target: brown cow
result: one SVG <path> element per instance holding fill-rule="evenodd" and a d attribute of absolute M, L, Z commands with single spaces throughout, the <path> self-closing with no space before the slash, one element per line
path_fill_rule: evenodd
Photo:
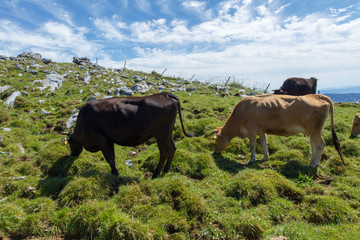
<path fill-rule="evenodd" d="M 332 136 L 335 147 L 344 163 L 341 153 L 340 144 L 335 132 L 333 116 L 333 103 L 327 96 L 315 94 L 302 96 L 276 95 L 250 96 L 243 99 L 236 105 L 224 126 L 216 129 L 217 135 L 213 137 L 216 139 L 215 148 L 216 153 L 223 151 L 230 143 L 231 139 L 235 137 L 245 138 L 249 138 L 251 147 L 251 157 L 249 164 L 253 163 L 255 160 L 256 136 L 259 135 L 264 151 L 264 162 L 268 159 L 269 155 L 267 145 L 266 134 L 272 134 L 282 136 L 290 136 L 298 133 L 302 133 L 310 136 L 312 154 L 310 166 L 317 167 L 321 158 L 325 144 L 321 136 L 322 131 L 330 109 L 331 117 Z"/>
<path fill-rule="evenodd" d="M 154 137 L 157 141 L 158 147 L 160 151 L 160 161 L 153 175 L 153 178 L 157 177 L 163 168 L 165 161 L 167 160 L 164 171 L 168 173 L 176 148 L 172 135 L 172 131 L 175 123 L 177 112 L 179 113 L 182 130 L 187 137 L 191 137 L 191 134 L 186 133 L 184 128 L 182 119 L 179 99 L 174 94 L 168 93 L 161 93 L 159 94 L 143 97 L 117 97 L 106 99 L 89 101 L 81 109 L 78 116 L 76 127 L 73 133 L 66 139 L 70 146 L 72 156 L 79 156 L 84 147 L 87 151 L 94 152 L 101 151 L 111 168 L 112 174 L 118 175 L 115 163 L 114 143 L 124 146 L 135 146 L 143 143 L 149 139 Z"/>
<path fill-rule="evenodd" d="M 299 96 L 309 94 L 316 94 L 317 83 L 317 79 L 316 78 L 312 78 L 308 79 L 302 78 L 292 77 L 294 78 L 290 78 L 286 79 L 280 89 L 274 90 L 274 94 L 278 94 L 289 95 Z"/>
<path fill-rule="evenodd" d="M 352 137 L 356 137 L 359 133 L 360 135 L 360 113 L 356 114 L 354 118 L 352 127 L 351 134 Z"/>

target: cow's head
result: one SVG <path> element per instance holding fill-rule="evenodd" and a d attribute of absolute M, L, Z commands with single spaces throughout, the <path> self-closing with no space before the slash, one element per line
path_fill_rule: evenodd
<path fill-rule="evenodd" d="M 354 120 L 353 119 L 353 124 L 351 132 L 351 136 L 354 137 L 356 137 L 359 133 L 360 135 L 360 113 L 358 113 L 357 115 L 356 113 Z"/>
<path fill-rule="evenodd" d="M 286 92 L 281 89 L 275 89 L 277 90 L 272 90 L 273 92 L 273 94 L 281 95 L 285 95 L 288 93 Z"/>
<path fill-rule="evenodd" d="M 222 127 L 218 127 L 211 133 L 217 133 L 212 138 L 216 140 L 215 145 L 214 153 L 219 153 L 221 152 L 228 147 L 230 143 L 230 139 L 226 136 L 221 133 L 222 131 Z"/>
<path fill-rule="evenodd" d="M 83 149 L 83 146 L 74 138 L 72 133 L 67 133 L 68 137 L 66 138 L 62 138 L 61 140 L 65 145 L 69 145 L 70 147 L 71 152 L 71 156 L 79 156 L 81 153 Z"/>

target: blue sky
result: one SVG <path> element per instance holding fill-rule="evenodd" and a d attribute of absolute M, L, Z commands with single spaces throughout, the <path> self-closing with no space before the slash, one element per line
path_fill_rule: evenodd
<path fill-rule="evenodd" d="M 88 57 L 94 62 L 96 57 L 101 65 L 109 67 L 123 67 L 125 59 L 128 68 L 148 72 L 154 71 L 161 72 L 166 68 L 167 75 L 189 78 L 193 75 L 200 80 L 227 78 L 231 76 L 249 86 L 257 84 L 270 83 L 272 89 L 279 87 L 287 77 L 319 77 L 319 88 L 352 86 L 359 85 L 360 67 L 360 2 L 345 0 L 234 0 L 212 1 L 168 0 L 102 0 L 98 1 L 82 0 L 61 1 L 53 0 L 0 0 L 0 55 L 15 56 L 24 51 L 40 52 L 43 57 L 62 62 L 71 62 L 73 56 Z"/>

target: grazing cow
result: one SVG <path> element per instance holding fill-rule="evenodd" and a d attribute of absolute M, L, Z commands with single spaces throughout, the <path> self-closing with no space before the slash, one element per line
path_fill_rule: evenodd
<path fill-rule="evenodd" d="M 182 128 L 184 133 L 187 137 L 191 137 L 191 134 L 186 133 L 182 119 L 179 99 L 174 94 L 168 93 L 162 93 L 144 97 L 117 97 L 106 99 L 90 101 L 83 106 L 79 113 L 75 129 L 64 142 L 68 142 L 70 146 L 72 156 L 79 156 L 84 147 L 87 151 L 94 152 L 101 151 L 111 168 L 112 174 L 118 175 L 115 163 L 114 143 L 124 146 L 135 146 L 143 143 L 153 137 L 157 140 L 158 147 L 160 151 L 160 161 L 153 175 L 153 178 L 157 177 L 163 168 L 165 161 L 167 160 L 164 171 L 168 173 L 176 148 L 172 135 L 172 131 L 176 120 L 177 111 L 178 111 Z"/>
<path fill-rule="evenodd" d="M 340 144 L 335 132 L 333 116 L 333 104 L 330 98 L 326 96 L 318 94 L 312 94 L 304 96 L 274 95 L 250 96 L 245 98 L 236 105 L 224 126 L 216 129 L 217 134 L 212 138 L 216 139 L 215 148 L 215 153 L 221 152 L 229 145 L 232 138 L 236 137 L 245 138 L 249 138 L 251 147 L 251 157 L 249 164 L 253 163 L 255 160 L 256 136 L 259 135 L 264 151 L 264 162 L 268 159 L 269 155 L 267 145 L 266 134 L 270 134 L 282 136 L 290 136 L 298 133 L 302 133 L 310 136 L 312 154 L 310 166 L 317 167 L 321 158 L 325 144 L 321 136 L 321 133 L 328 115 L 329 109 L 331 114 L 331 120 L 332 136 L 335 147 L 339 154 L 345 166 L 341 153 Z"/>
<path fill-rule="evenodd" d="M 280 89 L 274 90 L 274 94 L 278 94 L 289 95 L 299 96 L 309 94 L 316 94 L 317 83 L 317 79 L 315 78 L 306 79 L 302 78 L 298 78 L 294 77 L 295 78 L 290 78 L 286 79 Z"/>
<path fill-rule="evenodd" d="M 356 137 L 359 133 L 360 135 L 360 113 L 359 113 L 355 115 L 353 122 L 353 124 L 351 132 L 351 137 Z"/>

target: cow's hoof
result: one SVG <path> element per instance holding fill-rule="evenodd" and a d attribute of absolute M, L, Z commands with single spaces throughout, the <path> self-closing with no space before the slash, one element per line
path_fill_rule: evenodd
<path fill-rule="evenodd" d="M 249 166 L 255 163 L 255 161 L 252 161 L 248 162 L 247 166 Z"/>

